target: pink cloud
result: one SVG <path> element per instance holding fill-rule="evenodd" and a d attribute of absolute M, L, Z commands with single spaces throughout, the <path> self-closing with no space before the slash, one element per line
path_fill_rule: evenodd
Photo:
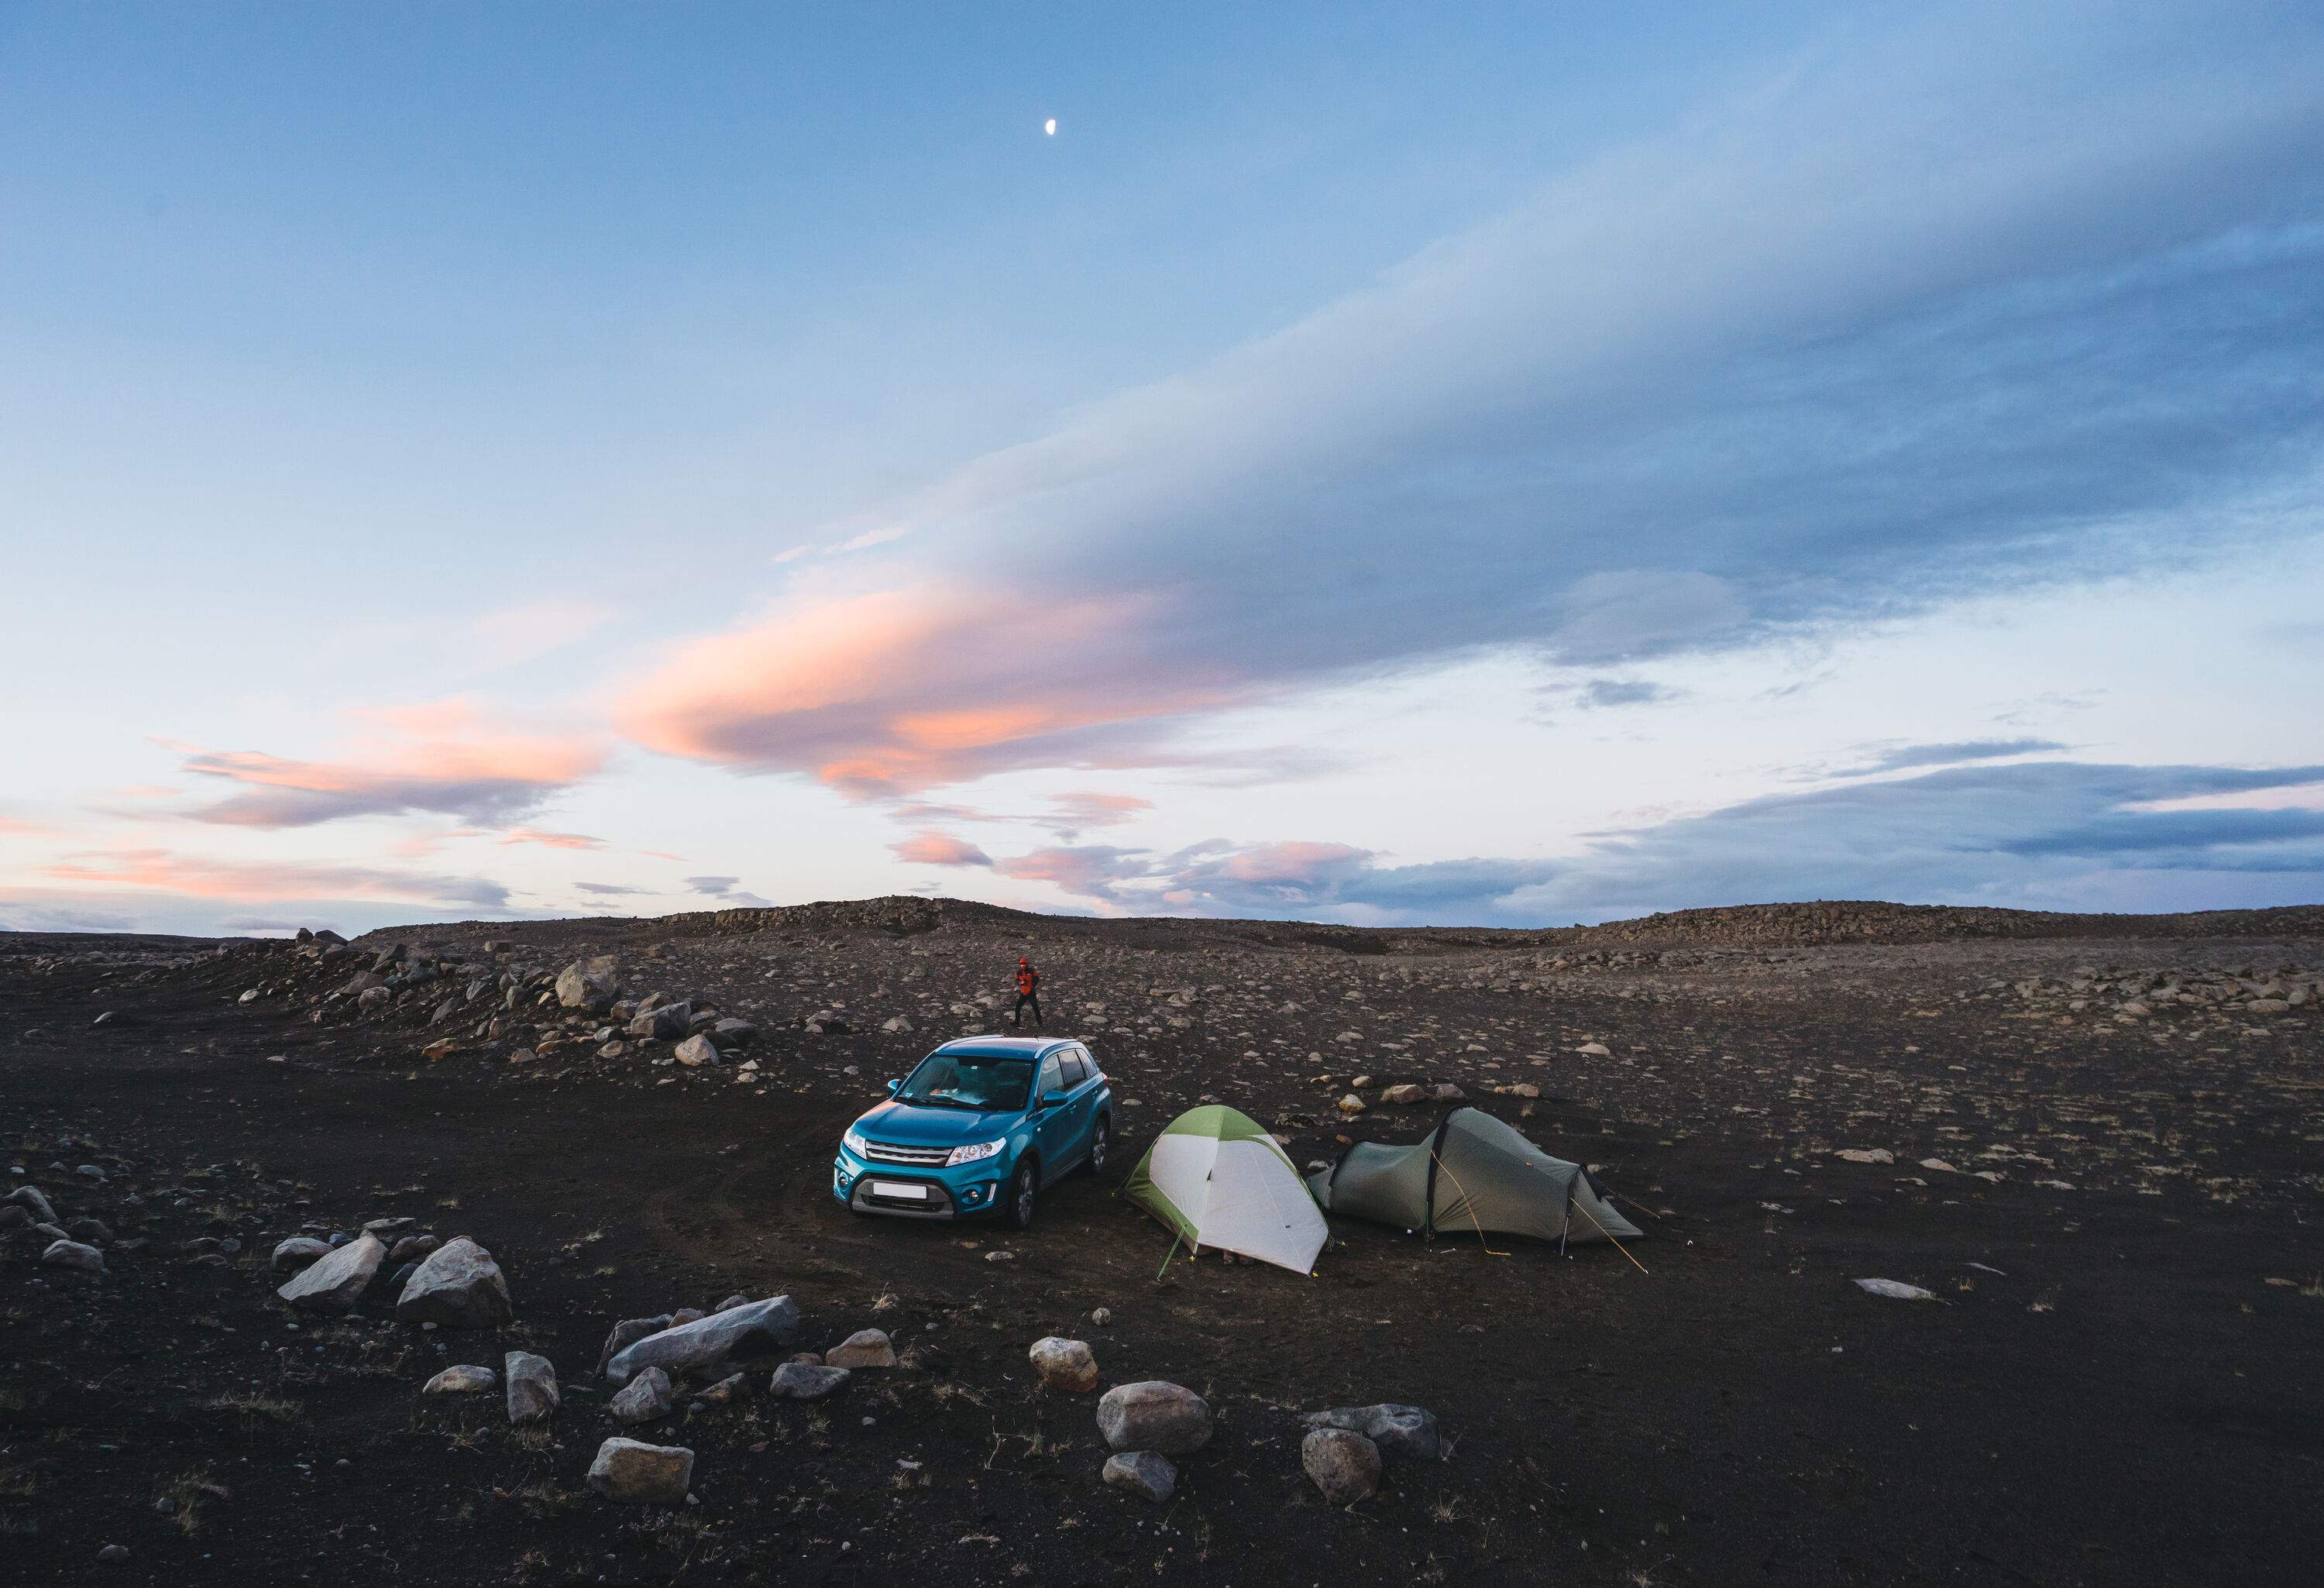
<path fill-rule="evenodd" d="M 994 863 L 984 851 L 975 845 L 951 835 L 927 829 L 889 846 L 899 860 L 908 863 L 950 866 L 990 866 Z"/>
<path fill-rule="evenodd" d="M 604 840 L 587 836 L 549 831 L 525 826 L 510 829 L 497 841 L 503 845 L 531 844 L 548 847 L 572 850 L 599 850 L 607 847 Z"/>
<path fill-rule="evenodd" d="M 493 827 L 529 814 L 562 789 L 598 771 L 606 761 L 603 745 L 579 735 L 508 731 L 484 721 L 469 703 L 457 699 L 362 714 L 390 730 L 361 741 L 345 761 L 298 761 L 258 752 L 191 751 L 183 770 L 241 785 L 244 790 L 193 813 L 195 819 L 216 824 L 274 828 L 304 826 L 355 816 L 434 813 Z"/>
<path fill-rule="evenodd" d="M 687 643 L 616 701 L 615 719 L 630 738 L 661 752 L 757 771 L 806 772 L 855 798 L 903 797 L 929 787 L 1029 766 L 1151 764 L 1151 741 L 1165 719 L 1227 704 L 1242 692 L 1227 676 L 1188 666 L 1154 667 L 1140 653 L 1135 636 L 1150 629 L 1159 602 L 1148 596 L 1047 600 L 1017 611 L 982 590 L 927 586 L 847 596 L 797 597 L 757 622 Z"/>
<path fill-rule="evenodd" d="M 500 909 L 507 903 L 507 890 L 486 880 L 404 872 L 330 863 L 215 861 L 156 848 L 86 851 L 40 870 L 39 874 L 74 884 L 155 891 L 202 898 L 253 901 L 300 899 L 369 899 Z"/>
<path fill-rule="evenodd" d="M 1117 902 L 1119 884 L 1148 875 L 1153 869 L 1145 851 L 1104 845 L 1050 846 L 995 863 L 999 873 L 1015 880 L 1047 882 L 1068 894 Z"/>

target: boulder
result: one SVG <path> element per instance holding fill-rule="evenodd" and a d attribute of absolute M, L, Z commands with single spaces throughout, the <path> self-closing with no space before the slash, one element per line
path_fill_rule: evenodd
<path fill-rule="evenodd" d="M 278 1297 L 298 1308 L 326 1314 L 344 1314 L 354 1306 L 375 1277 L 385 1255 L 385 1248 L 376 1237 L 366 1233 L 329 1251 L 277 1289 Z"/>
<path fill-rule="evenodd" d="M 669 1375 L 659 1368 L 650 1367 L 638 1373 L 610 1401 L 610 1410 L 616 1420 L 628 1424 L 654 1420 L 667 1415 L 676 1402 L 676 1394 Z"/>
<path fill-rule="evenodd" d="M 690 1031 L 692 1013 L 691 1002 L 679 1002 L 642 1010 L 632 1019 L 625 1029 L 630 1037 L 675 1039 L 686 1037 Z"/>
<path fill-rule="evenodd" d="M 610 1007 L 619 992 L 615 962 L 606 956 L 586 961 L 576 961 L 565 967 L 555 979 L 554 989 L 558 1003 L 565 1008 L 601 1011 Z"/>
<path fill-rule="evenodd" d="M 606 1364 L 605 1376 L 619 1385 L 650 1366 L 657 1366 L 675 1375 L 701 1371 L 736 1356 L 763 1354 L 788 1348 L 798 1336 L 798 1309 L 790 1296 L 779 1296 L 672 1326 L 636 1341 L 619 1351 Z"/>
<path fill-rule="evenodd" d="M 102 1275 L 106 1269 L 103 1255 L 97 1248 L 69 1239 L 56 1239 L 43 1251 L 41 1260 L 42 1265 L 96 1275 Z"/>
<path fill-rule="evenodd" d="M 1141 1381 L 1115 1387 L 1102 1398 L 1097 1409 L 1097 1423 L 1109 1448 L 1116 1452 L 1150 1450 L 1175 1456 L 1192 1454 L 1206 1445 L 1213 1432 L 1213 1415 L 1205 1400 L 1183 1387 L 1165 1381 Z"/>
<path fill-rule="evenodd" d="M 600 1376 L 604 1375 L 611 1360 L 628 1345 L 669 1327 L 675 1320 L 670 1314 L 624 1320 L 617 1323 L 608 1335 L 602 1349 L 596 1370 Z"/>
<path fill-rule="evenodd" d="M 1353 1093 L 1349 1093 L 1342 1097 L 1337 1105 L 1340 1112 L 1351 1115 L 1365 1113 L 1366 1105 L 1361 1097 Z"/>
<path fill-rule="evenodd" d="M 710 1032 L 715 1040 L 725 1046 L 736 1046 L 749 1043 L 758 1036 L 758 1029 L 752 1021 L 737 1018 L 720 1018 Z"/>
<path fill-rule="evenodd" d="M 1434 1414 L 1417 1407 L 1387 1403 L 1370 1406 L 1333 1408 L 1308 1415 L 1304 1420 L 1308 1428 L 1333 1428 L 1361 1434 L 1386 1454 L 1426 1461 L 1439 1460 L 1442 1447 Z"/>
<path fill-rule="evenodd" d="M 423 1395 L 463 1394 L 489 1392 L 499 1385 L 499 1375 L 487 1366 L 464 1364 L 446 1368 L 429 1379 L 422 1388 Z"/>
<path fill-rule="evenodd" d="M 456 1238 L 429 1254 L 406 1284 L 396 1305 L 396 1316 L 404 1323 L 431 1323 L 456 1328 L 492 1328 L 509 1323 L 513 1312 L 503 1274 L 489 1252 L 466 1236 Z"/>
<path fill-rule="evenodd" d="M 439 1249 L 441 1242 L 433 1234 L 406 1235 L 398 1240 L 390 1251 L 387 1261 L 399 1267 L 423 1260 Z"/>
<path fill-rule="evenodd" d="M 721 1406 L 749 1399 L 752 1393 L 750 1380 L 745 1373 L 736 1372 L 700 1390 L 694 1399 L 697 1404 Z"/>
<path fill-rule="evenodd" d="M 1085 1342 L 1051 1336 L 1034 1342 L 1028 1353 L 1031 1363 L 1045 1385 L 1071 1392 L 1085 1392 L 1096 1388 L 1100 1372 L 1092 1350 Z"/>
<path fill-rule="evenodd" d="M 675 1048 L 674 1056 L 680 1064 L 690 1067 L 716 1064 L 721 1057 L 712 1039 L 707 1035 L 696 1034 L 688 1037 Z"/>
<path fill-rule="evenodd" d="M 825 1353 L 825 1361 L 829 1366 L 852 1370 L 865 1368 L 893 1368 L 897 1361 L 890 1339 L 885 1332 L 875 1328 L 867 1328 L 855 1333 L 839 1345 Z"/>
<path fill-rule="evenodd" d="M 327 1255 L 331 1249 L 325 1242 L 311 1237 L 295 1236 L 281 1240 L 273 1250 L 271 1261 L 274 1272 L 288 1272 L 304 1269 Z"/>
<path fill-rule="evenodd" d="M 615 1436 L 603 1442 L 586 1477 L 591 1490 L 616 1502 L 675 1506 L 684 1504 L 690 1484 L 695 1454 L 688 1448 L 655 1445 Z"/>
<path fill-rule="evenodd" d="M 1102 1479 L 1108 1485 L 1123 1489 L 1157 1503 L 1167 1502 L 1176 1488 L 1176 1467 L 1164 1455 L 1153 1451 L 1139 1451 L 1111 1455 L 1103 1465 Z"/>
<path fill-rule="evenodd" d="M 70 1219 L 63 1227 L 69 1236 L 83 1243 L 101 1248 L 112 1242 L 113 1236 L 110 1229 L 101 1221 L 90 1215 Z"/>
<path fill-rule="evenodd" d="M 25 1209 L 36 1222 L 52 1224 L 58 1223 L 59 1215 L 44 1194 L 36 1187 L 29 1186 L 19 1186 L 8 1195 L 7 1203 Z"/>
<path fill-rule="evenodd" d="M 770 1383 L 770 1394 L 777 1399 L 812 1400 L 828 1396 L 844 1387 L 852 1375 L 847 1369 L 787 1362 L 777 1368 Z"/>
<path fill-rule="evenodd" d="M 1321 1428 L 1309 1432 L 1302 1442 L 1302 1468 L 1330 1503 L 1343 1507 L 1368 1499 L 1378 1492 L 1381 1470 L 1379 1449 L 1362 1435 L 1341 1428 Z"/>
<path fill-rule="evenodd" d="M 548 1421 L 557 1411 L 560 1399 L 554 1367 L 547 1359 L 529 1352 L 512 1351 L 505 1353 L 503 1366 L 509 1417 L 512 1423 L 521 1426 Z"/>

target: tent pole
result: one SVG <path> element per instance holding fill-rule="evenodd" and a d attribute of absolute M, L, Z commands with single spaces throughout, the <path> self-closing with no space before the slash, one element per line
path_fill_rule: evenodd
<path fill-rule="evenodd" d="M 1183 1233 L 1174 1233 L 1174 1239 L 1172 1246 L 1167 1252 L 1161 1267 L 1156 1276 L 1156 1282 L 1159 1282 L 1167 1271 L 1167 1267 L 1183 1238 Z"/>
<path fill-rule="evenodd" d="M 1584 1216 L 1589 1218 L 1594 1226 L 1643 1274 L 1650 1274 L 1650 1270 L 1646 1269 L 1611 1233 L 1583 1207 L 1576 1202 L 1570 1202 L 1570 1206 L 1580 1207 Z"/>

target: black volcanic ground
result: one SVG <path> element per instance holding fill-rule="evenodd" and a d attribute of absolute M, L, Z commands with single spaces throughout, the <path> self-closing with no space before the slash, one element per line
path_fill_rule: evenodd
<path fill-rule="evenodd" d="M 11 1581 L 561 1583 L 820 1582 L 2308 1583 L 2324 1547 L 2323 910 L 2137 919 L 1832 905 L 1698 912 L 1579 932 L 1370 932 L 1275 924 L 1066 920 L 902 900 L 641 921 L 414 926 L 346 946 L 0 934 L 0 1121 L 8 1173 L 104 1255 L 101 1277 L 42 1264 L 53 1237 L 17 1223 L 0 1241 L 0 1555 Z M 1227 1101 L 1271 1126 L 1303 1164 L 1359 1140 L 1413 1140 L 1436 1112 L 1380 1100 L 1406 1081 L 1452 1085 L 1556 1154 L 1591 1164 L 1650 1236 L 1633 1253 L 1414 1237 L 1340 1220 L 1314 1279 L 1208 1256 L 1155 1279 L 1169 1238 L 1111 1193 L 1158 1127 L 1198 1100 Z M 1054 1188 L 1030 1233 L 853 1220 L 825 1192 L 839 1131 L 935 1040 L 993 1026 L 1019 953 L 1043 965 L 1049 1030 L 1084 1036 L 1114 1078 L 1124 1140 L 1112 1174 Z M 736 1295 L 796 1297 L 809 1351 L 880 1326 L 903 1360 L 812 1406 L 752 1398 L 618 1427 L 595 1367 L 613 1322 Z M 516 1321 L 482 1334 L 398 1325 L 383 1283 L 346 1319 L 300 1317 L 274 1297 L 276 1242 L 390 1218 L 485 1244 L 508 1273 Z M 1106 1384 L 1165 1378 L 1207 1396 L 1219 1426 L 1162 1507 L 1102 1485 L 1094 1397 L 1037 1388 L 1025 1351 L 1053 1333 L 1089 1341 Z M 1384 1400 L 1433 1409 L 1450 1448 L 1435 1464 L 1392 1462 L 1376 1499 L 1333 1510 L 1301 1473 L 1299 1412 Z M 567 964 L 598 955 L 622 984 L 756 1028 L 698 1066 L 540 998 Z M 696 1451 L 693 1503 L 671 1510 L 613 1506 L 583 1482 L 599 1442 L 614 1432 Z M 515 1349 L 554 1362 L 566 1399 L 546 1434 L 511 1428 L 499 1397 L 420 1397 L 436 1371 Z M 1935 1303 L 1868 1296 L 1861 1277 L 1925 1287 Z"/>

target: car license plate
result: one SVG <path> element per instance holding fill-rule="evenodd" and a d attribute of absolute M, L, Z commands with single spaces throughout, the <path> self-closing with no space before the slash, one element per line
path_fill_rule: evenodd
<path fill-rule="evenodd" d="M 927 1200 L 931 1193 L 925 1185 L 874 1180 L 870 1187 L 872 1195 L 885 1197 L 920 1200 Z"/>

